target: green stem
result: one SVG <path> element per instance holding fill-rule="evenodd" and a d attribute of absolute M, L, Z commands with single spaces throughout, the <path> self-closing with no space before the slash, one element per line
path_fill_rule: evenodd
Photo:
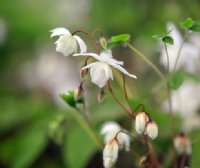
<path fill-rule="evenodd" d="M 176 71 L 177 65 L 181 55 L 181 51 L 186 40 L 188 36 L 188 29 L 185 34 L 182 42 L 179 48 L 178 52 L 174 66 L 173 72 L 174 71 L 175 72 Z"/>
<path fill-rule="evenodd" d="M 93 128 L 91 124 L 86 117 L 81 114 L 79 110 L 75 109 L 78 111 L 71 111 L 71 114 L 82 128 L 86 131 L 91 138 L 96 144 L 99 149 L 101 150 L 103 149 L 103 145 L 100 140 L 98 136 Z"/>
<path fill-rule="evenodd" d="M 138 50 L 129 43 L 127 43 L 128 47 L 139 56 L 151 67 L 153 68 L 153 69 L 158 75 L 162 80 L 165 80 L 165 78 L 163 74 L 161 72 L 148 58 Z"/>
<path fill-rule="evenodd" d="M 171 88 L 170 81 L 167 81 L 167 91 L 168 99 L 169 109 L 170 123 L 172 134 L 172 138 L 173 152 L 174 162 L 174 166 L 175 168 L 177 167 L 176 158 L 176 152 L 173 140 L 174 140 L 175 133 L 174 126 L 174 119 L 173 112 L 172 103 Z M 170 74 L 169 63 L 169 56 L 166 44 L 164 44 L 164 46 L 167 58 L 167 71 L 168 75 Z"/>

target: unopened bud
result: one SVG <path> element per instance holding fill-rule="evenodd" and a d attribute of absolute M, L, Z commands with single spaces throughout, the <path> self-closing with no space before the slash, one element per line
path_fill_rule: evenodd
<path fill-rule="evenodd" d="M 142 156 L 141 158 L 140 156 L 139 165 L 141 166 L 147 161 L 147 157 L 146 156 Z"/>
<path fill-rule="evenodd" d="M 187 135 L 186 135 L 182 133 L 181 134 L 175 137 L 174 140 L 174 145 L 176 150 L 178 154 L 186 154 L 190 155 L 192 152 L 192 147 L 191 142 Z"/>
<path fill-rule="evenodd" d="M 140 134 L 144 133 L 145 132 L 146 124 L 149 120 L 149 119 L 148 115 L 144 112 L 141 112 L 137 114 L 135 120 L 135 128 L 137 133 Z"/>
<path fill-rule="evenodd" d="M 114 139 L 116 138 L 112 139 L 109 141 L 107 143 L 103 151 L 103 159 L 104 167 L 107 168 L 112 168 L 116 162 L 118 157 L 119 145 L 116 139 Z"/>
<path fill-rule="evenodd" d="M 81 83 L 79 87 L 75 89 L 74 94 L 74 98 L 77 102 L 79 100 L 83 92 L 83 88 Z"/>
<path fill-rule="evenodd" d="M 103 89 L 101 89 L 101 90 L 98 94 L 97 99 L 99 104 L 103 103 L 105 99 L 105 93 Z"/>
<path fill-rule="evenodd" d="M 100 43 L 103 48 L 106 49 L 107 49 L 107 41 L 105 37 L 101 37 L 100 39 Z"/>
<path fill-rule="evenodd" d="M 146 128 L 146 132 L 149 137 L 154 140 L 158 135 L 158 126 L 156 122 L 154 121 L 149 121 L 147 124 Z"/>

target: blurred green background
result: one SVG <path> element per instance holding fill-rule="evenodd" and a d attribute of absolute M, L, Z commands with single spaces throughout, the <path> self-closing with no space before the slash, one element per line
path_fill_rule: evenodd
<path fill-rule="evenodd" d="M 53 0 L 18 0 L 14 1 L 8 0 L 0 0 L 0 117 L 0 168 L 60 168 L 65 167 L 74 168 L 89 167 L 88 164 L 94 156 L 99 154 L 95 145 L 81 127 L 74 120 L 74 111 L 63 103 L 59 98 L 58 94 L 67 90 L 76 88 L 80 81 L 78 69 L 81 67 L 82 60 L 77 59 L 73 60 L 70 57 L 67 61 L 61 54 L 56 53 L 54 43 L 55 39 L 51 39 L 49 31 L 54 28 L 59 27 L 65 27 L 72 31 L 80 29 L 90 32 L 97 28 L 101 29 L 104 34 L 108 37 L 122 33 L 127 33 L 131 34 L 133 43 L 159 65 L 158 60 L 159 56 L 156 41 L 152 39 L 152 35 L 164 32 L 167 21 L 178 23 L 188 17 L 199 20 L 200 0 L 179 0 L 175 1 L 169 0 L 151 0 L 147 1 L 141 0 Z M 154 72 L 149 72 L 149 67 L 136 57 L 130 57 L 131 53 L 127 48 L 119 47 L 113 51 L 116 57 L 124 61 L 126 66 L 131 72 L 135 72 L 140 78 L 138 82 L 128 80 L 132 90 L 133 104 L 141 101 L 145 103 L 150 112 L 157 111 L 151 114 L 158 122 L 161 131 L 159 139 L 155 141 L 155 147 L 161 158 L 167 167 L 169 158 L 161 151 L 168 150 L 169 144 L 168 114 L 159 112 L 161 111 L 156 105 L 156 100 L 151 99 L 151 92 L 149 91 L 158 79 Z M 98 89 L 94 86 L 86 86 L 89 114 L 98 132 L 100 126 L 104 121 L 115 120 L 122 124 L 126 128 L 131 128 L 131 123 L 124 113 L 115 104 L 108 94 L 105 104 L 99 106 L 95 98 L 90 95 L 97 95 Z M 199 156 L 200 152 L 200 146 L 197 142 L 193 147 L 192 166 L 198 168 L 200 164 Z M 200 134 L 198 130 L 192 132 L 190 136 L 198 141 Z M 180 121 L 177 117 L 177 130 L 180 129 L 179 125 Z M 86 37 L 82 36 L 85 41 L 89 42 Z M 145 82 L 145 87 L 141 84 Z"/>

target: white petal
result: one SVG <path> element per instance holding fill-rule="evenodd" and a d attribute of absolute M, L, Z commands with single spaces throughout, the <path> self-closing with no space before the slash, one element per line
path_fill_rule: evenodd
<path fill-rule="evenodd" d="M 66 35 L 64 34 L 68 35 L 71 35 L 71 33 L 69 32 L 70 31 L 65 28 L 61 28 L 63 27 L 59 28 L 56 28 L 50 31 L 51 33 L 52 31 L 51 37 L 55 36 Z"/>
<path fill-rule="evenodd" d="M 74 35 L 73 37 L 77 40 L 77 42 L 79 45 L 80 49 L 80 53 L 85 53 L 87 51 L 87 47 L 84 41 L 78 36 Z"/>
<path fill-rule="evenodd" d="M 115 122 L 109 121 L 111 122 L 108 122 L 104 123 L 102 127 L 100 132 L 102 135 L 106 134 L 110 132 L 114 132 L 112 131 L 117 132 L 113 130 L 115 130 L 119 131 L 121 128 L 119 124 Z"/>
<path fill-rule="evenodd" d="M 109 79 L 110 78 L 112 79 L 113 78 L 112 73 L 112 71 L 108 64 L 101 62 L 94 62 L 96 63 L 92 63 L 82 68 L 83 69 L 90 68 L 90 73 L 92 82 L 96 84 L 101 88 L 105 86 L 105 85 Z"/>
<path fill-rule="evenodd" d="M 122 67 L 120 65 L 112 63 L 108 63 L 117 69 L 130 77 L 137 79 L 137 77 L 136 76 L 129 73 Z"/>
<path fill-rule="evenodd" d="M 94 53 L 79 53 L 77 54 L 72 55 L 75 56 L 91 56 L 96 59 L 99 60 L 99 55 L 98 55 Z"/>

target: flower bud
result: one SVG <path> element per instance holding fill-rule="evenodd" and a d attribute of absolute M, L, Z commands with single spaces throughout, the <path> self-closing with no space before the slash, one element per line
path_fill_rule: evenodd
<path fill-rule="evenodd" d="M 116 162 L 118 157 L 118 153 L 119 147 L 117 140 L 114 138 L 115 139 L 111 139 L 110 142 L 109 140 L 105 147 L 103 151 L 103 159 L 104 167 L 107 168 L 112 168 Z"/>
<path fill-rule="evenodd" d="M 149 137 L 154 140 L 158 135 L 158 126 L 156 122 L 154 121 L 149 121 L 147 124 L 146 128 L 146 132 Z"/>
<path fill-rule="evenodd" d="M 147 160 L 147 156 L 141 156 L 139 160 L 139 162 L 140 168 Z"/>
<path fill-rule="evenodd" d="M 105 99 L 105 93 L 103 89 L 101 89 L 101 90 L 98 94 L 97 99 L 99 104 L 103 103 Z"/>
<path fill-rule="evenodd" d="M 77 102 L 79 100 L 83 92 L 83 88 L 81 83 L 79 87 L 75 89 L 74 94 L 74 98 Z"/>
<path fill-rule="evenodd" d="M 144 133 L 145 132 L 146 124 L 149 120 L 149 119 L 148 115 L 144 112 L 141 112 L 137 114 L 135 120 L 135 128 L 137 133 L 140 134 Z"/>
<path fill-rule="evenodd" d="M 174 145 L 176 150 L 178 154 L 185 154 L 190 155 L 192 152 L 191 142 L 187 135 L 186 135 L 182 133 L 181 134 L 175 137 L 174 140 Z"/>
<path fill-rule="evenodd" d="M 105 37 L 101 37 L 100 39 L 100 43 L 103 48 L 106 49 L 107 49 L 107 41 Z"/>

